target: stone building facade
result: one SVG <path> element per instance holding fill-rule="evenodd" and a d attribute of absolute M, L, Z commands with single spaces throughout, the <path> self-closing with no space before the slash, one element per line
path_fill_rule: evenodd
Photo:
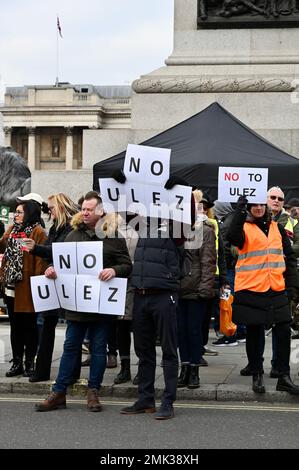
<path fill-rule="evenodd" d="M 76 170 L 84 167 L 82 160 L 83 131 L 87 129 L 121 129 L 130 127 L 131 109 L 130 97 L 132 89 L 128 86 L 110 86 L 74 85 L 60 82 L 58 86 L 35 86 L 11 87 L 6 89 L 4 106 L 1 108 L 5 138 L 4 146 L 11 146 L 28 161 L 29 169 L 33 172 L 37 170 Z"/>

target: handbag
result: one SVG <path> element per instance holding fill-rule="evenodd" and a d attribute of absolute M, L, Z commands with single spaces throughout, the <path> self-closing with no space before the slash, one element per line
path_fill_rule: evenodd
<path fill-rule="evenodd" d="M 233 336 L 236 332 L 237 326 L 232 321 L 232 311 L 233 295 L 231 295 L 227 298 L 220 298 L 219 306 L 220 310 L 220 332 L 226 336 Z"/>

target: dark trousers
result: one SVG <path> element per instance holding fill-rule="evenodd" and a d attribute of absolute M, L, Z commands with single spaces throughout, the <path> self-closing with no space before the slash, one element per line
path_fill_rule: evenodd
<path fill-rule="evenodd" d="M 132 321 L 130 320 L 118 320 L 117 323 L 117 340 L 119 351 L 120 359 L 130 359 L 131 339 Z"/>
<path fill-rule="evenodd" d="M 32 361 L 35 357 L 37 351 L 38 339 L 38 331 L 36 319 L 36 313 L 18 312 L 14 312 L 14 297 L 6 297 L 6 302 L 8 310 L 10 325 L 10 336 L 13 358 L 23 358 L 25 351 L 25 360 Z"/>
<path fill-rule="evenodd" d="M 264 335 L 264 325 L 247 325 L 246 342 L 246 350 L 250 367 L 253 373 L 262 373 L 263 369 L 263 350 L 261 350 L 261 336 Z M 276 368 L 280 375 L 284 375 L 289 374 L 290 370 L 289 364 L 290 350 L 290 323 L 286 322 L 287 323 L 279 323 L 272 327 L 276 337 L 277 347 Z"/>
<path fill-rule="evenodd" d="M 145 295 L 135 294 L 133 314 L 133 328 L 135 351 L 139 359 L 139 366 L 138 370 L 139 380 L 138 390 L 140 403 L 151 406 L 155 404 L 155 392 L 154 385 L 155 381 L 156 359 L 156 337 L 159 336 L 162 350 L 163 370 L 165 385 L 162 398 L 162 403 L 167 404 L 172 404 L 176 398 L 176 392 L 178 371 L 177 340 L 177 320 L 176 316 L 177 304 L 177 294 L 169 291 L 166 291 L 152 295 L 149 294 Z"/>
<path fill-rule="evenodd" d="M 51 365 L 55 339 L 55 331 L 58 320 L 57 314 L 52 316 L 45 316 L 43 322 L 37 358 L 36 363 L 36 367 L 35 374 L 42 378 L 49 379 L 50 375 Z"/>
<path fill-rule="evenodd" d="M 220 326 L 219 319 L 219 297 L 217 296 L 215 297 L 207 300 L 207 306 L 205 314 L 202 323 L 202 340 L 203 346 L 206 346 L 208 342 L 209 337 L 209 333 L 211 318 L 214 317 L 214 327 L 215 331 L 219 331 Z M 203 349 L 202 353 L 203 351 L 204 353 L 204 347 Z"/>
<path fill-rule="evenodd" d="M 117 356 L 117 351 L 118 347 L 117 342 L 117 328 L 116 323 L 118 322 L 111 322 L 110 327 L 109 325 L 109 330 L 107 344 L 107 354 Z"/>
<path fill-rule="evenodd" d="M 178 334 L 179 348 L 181 363 L 195 365 L 199 365 L 203 350 L 202 323 L 206 313 L 207 301 L 203 299 L 195 300 L 179 299 L 178 318 Z"/>

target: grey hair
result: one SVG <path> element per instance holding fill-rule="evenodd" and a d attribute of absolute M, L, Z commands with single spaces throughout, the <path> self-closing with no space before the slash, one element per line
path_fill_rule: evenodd
<path fill-rule="evenodd" d="M 267 195 L 268 197 L 273 190 L 279 190 L 282 194 L 284 198 L 284 193 L 280 187 L 279 186 L 275 186 L 273 187 L 272 187 L 268 190 Z"/>

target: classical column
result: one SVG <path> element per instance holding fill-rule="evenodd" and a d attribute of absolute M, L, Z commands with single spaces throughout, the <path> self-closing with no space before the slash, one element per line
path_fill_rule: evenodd
<path fill-rule="evenodd" d="M 68 170 L 72 170 L 73 168 L 73 128 L 71 127 L 67 127 L 66 130 L 66 162 L 65 169 Z"/>
<path fill-rule="evenodd" d="M 6 147 L 10 147 L 11 145 L 11 139 L 12 131 L 12 127 L 4 127 L 5 141 L 5 145 Z"/>
<path fill-rule="evenodd" d="M 34 127 L 29 127 L 28 130 L 28 166 L 30 170 L 30 171 L 34 171 L 36 168 L 36 146 L 35 131 L 36 131 Z"/>

